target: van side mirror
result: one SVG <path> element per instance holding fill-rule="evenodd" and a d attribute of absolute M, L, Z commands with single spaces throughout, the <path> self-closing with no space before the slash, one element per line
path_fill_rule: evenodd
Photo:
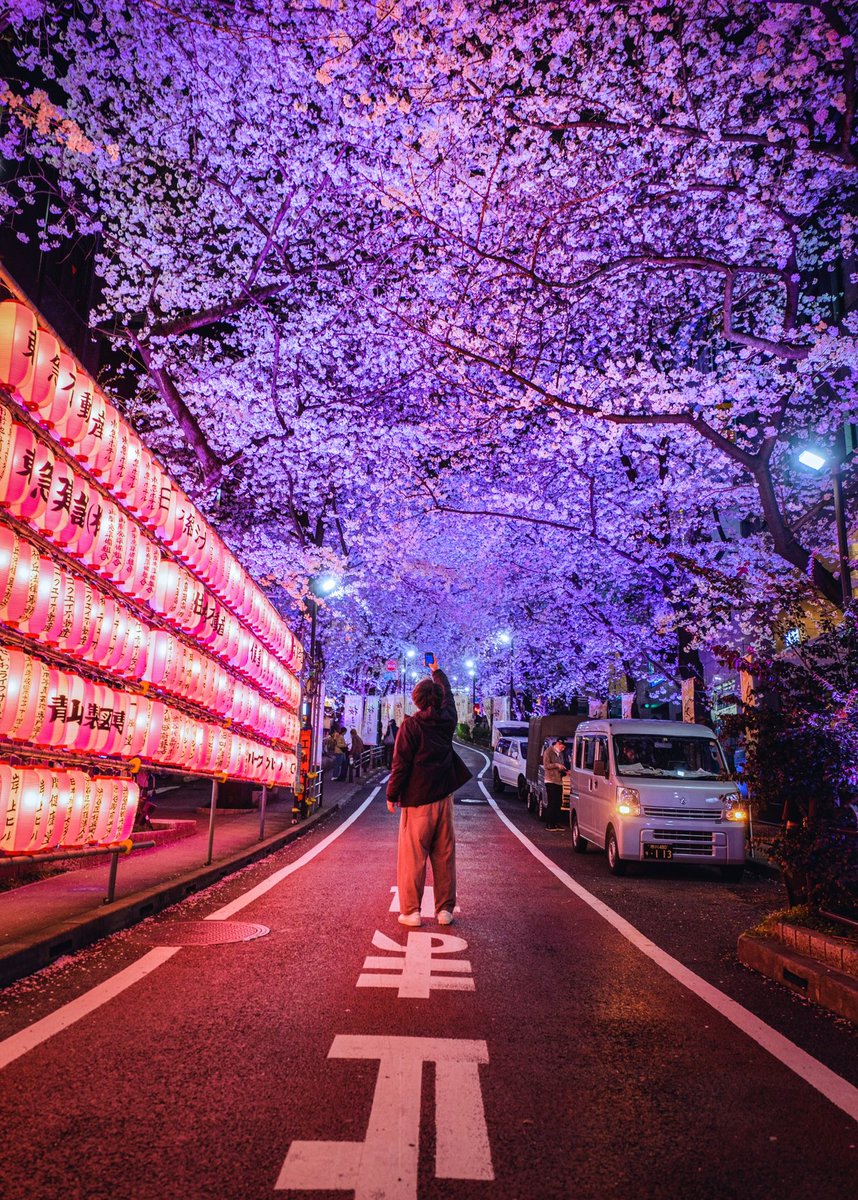
<path fill-rule="evenodd" d="M 601 759 L 595 761 L 593 767 L 593 772 L 595 776 L 607 779 L 609 774 L 608 769 L 608 765 L 606 761 Z"/>

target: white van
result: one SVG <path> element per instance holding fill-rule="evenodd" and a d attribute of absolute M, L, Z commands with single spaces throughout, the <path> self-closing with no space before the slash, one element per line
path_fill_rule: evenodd
<path fill-rule="evenodd" d="M 499 720 L 492 726 L 492 733 L 491 746 L 493 750 L 501 738 L 507 738 L 518 737 L 526 739 L 528 734 L 529 724 L 527 721 L 508 720 Z"/>
<path fill-rule="evenodd" d="M 572 770 L 570 774 L 570 823 L 574 850 L 584 854 L 589 842 L 607 851 L 609 869 L 616 875 L 623 875 L 628 861 L 676 861 L 718 865 L 724 878 L 738 882 L 744 870 L 747 814 L 735 783 L 730 781 L 724 754 L 713 732 L 706 727 L 679 722 L 604 719 L 581 722 L 576 731 Z"/>

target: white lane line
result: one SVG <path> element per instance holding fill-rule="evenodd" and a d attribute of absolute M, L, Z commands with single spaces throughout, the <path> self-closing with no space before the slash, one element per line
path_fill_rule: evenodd
<path fill-rule="evenodd" d="M 477 775 L 477 781 L 480 781 L 483 775 L 490 765 L 490 758 L 482 751 L 473 746 L 467 746 L 466 748 L 483 757 L 485 764 L 481 771 Z"/>
<path fill-rule="evenodd" d="M 584 888 L 543 853 L 517 828 L 501 810 L 484 785 L 479 783 L 488 801 L 501 820 L 528 851 L 562 883 L 638 949 L 680 983 L 714 1009 L 854 1120 L 858 1121 L 858 1089 L 814 1058 L 741 1005 L 697 975 L 659 947 L 616 912 Z"/>
<path fill-rule="evenodd" d="M 299 859 L 278 871 L 233 901 L 207 916 L 205 920 L 225 920 L 231 917 L 311 861 L 349 828 L 360 816 L 374 799 L 381 789 L 384 779 L 346 821 Z"/>
<path fill-rule="evenodd" d="M 87 1015 L 145 977 L 176 953 L 180 947 L 159 947 L 150 951 L 134 963 L 106 981 L 38 1021 L 0 1042 L 0 1070 L 18 1058 Z"/>
<path fill-rule="evenodd" d="M 8 1038 L 0 1041 L 0 1070 L 27 1052 L 92 1012 L 149 974 L 179 951 L 182 947 L 159 947 L 150 951 L 137 961 L 114 976 L 43 1018 Z M 352 815 L 313 849 L 285 869 L 277 872 L 262 884 L 250 890 L 237 900 L 206 918 L 223 920 L 249 903 L 314 858 L 348 828 L 370 804 L 380 789 L 380 784 Z"/>

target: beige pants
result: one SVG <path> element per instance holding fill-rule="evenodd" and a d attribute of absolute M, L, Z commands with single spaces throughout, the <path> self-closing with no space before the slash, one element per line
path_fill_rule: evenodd
<path fill-rule="evenodd" d="M 436 912 L 446 910 L 452 913 L 456 903 L 455 837 L 453 813 L 453 796 L 418 807 L 403 807 L 401 811 L 397 859 L 397 882 L 401 914 L 420 913 L 426 876 L 427 858 L 431 861 Z"/>

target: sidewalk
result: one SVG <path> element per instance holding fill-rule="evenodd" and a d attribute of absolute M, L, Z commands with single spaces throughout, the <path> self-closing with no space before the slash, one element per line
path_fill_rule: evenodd
<path fill-rule="evenodd" d="M 114 902 L 106 904 L 111 855 L 78 861 L 71 870 L 0 893 L 0 988 L 114 932 L 128 927 L 245 866 L 276 851 L 330 817 L 362 787 L 374 785 L 384 774 L 379 770 L 354 783 L 324 783 L 323 807 L 310 818 L 293 826 L 291 799 L 269 803 L 266 811 L 264 839 L 260 840 L 260 814 L 258 810 L 217 809 L 212 862 L 207 867 L 209 812 L 198 807 L 209 793 L 191 785 L 159 796 L 154 819 L 196 823 L 193 833 L 119 858 Z"/>

